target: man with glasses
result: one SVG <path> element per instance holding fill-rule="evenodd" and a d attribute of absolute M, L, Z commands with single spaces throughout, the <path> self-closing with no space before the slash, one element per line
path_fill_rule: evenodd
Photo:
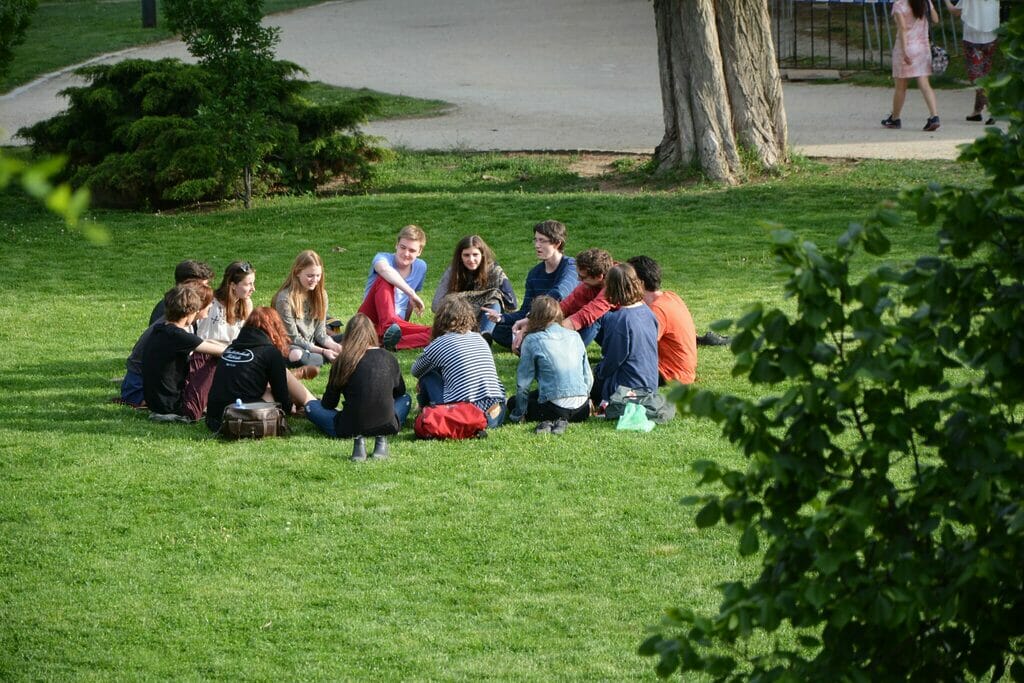
<path fill-rule="evenodd" d="M 497 323 L 491 335 L 493 340 L 503 347 L 514 348 L 513 325 L 527 316 L 534 298 L 541 295 L 547 295 L 561 302 L 578 284 L 575 258 L 564 256 L 564 248 L 567 237 L 567 231 L 565 225 L 555 220 L 546 220 L 535 225 L 533 243 L 536 256 L 540 262 L 530 270 L 526 278 L 525 291 L 521 308 L 517 311 L 502 314 L 495 311 L 487 312 L 488 317 Z"/>

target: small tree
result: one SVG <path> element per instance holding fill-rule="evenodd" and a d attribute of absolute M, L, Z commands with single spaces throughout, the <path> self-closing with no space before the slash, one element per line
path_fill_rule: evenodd
<path fill-rule="evenodd" d="M 200 111 L 199 121 L 221 144 L 223 166 L 228 177 L 242 176 L 244 205 L 249 209 L 252 193 L 254 170 L 273 146 L 275 137 L 280 134 L 277 121 L 271 114 L 282 94 L 282 85 L 286 77 L 299 70 L 298 66 L 275 61 L 274 50 L 279 40 L 279 29 L 262 26 L 262 0 L 165 0 L 164 7 L 170 28 L 180 33 L 190 52 L 207 70 L 212 96 Z"/>
<path fill-rule="evenodd" d="M 0 75 L 5 74 L 10 63 L 13 58 L 13 48 L 24 40 L 24 35 L 30 23 L 32 15 L 37 7 L 37 0 L 3 0 L 0 4 Z"/>
<path fill-rule="evenodd" d="M 782 392 L 756 401 L 691 389 L 679 393 L 683 411 L 714 420 L 750 460 L 746 470 L 728 470 L 708 460 L 694 464 L 704 483 L 715 483 L 721 491 L 699 497 L 698 528 L 724 523 L 740 529 L 739 554 L 751 555 L 764 547 L 759 577 L 723 585 L 720 612 L 706 617 L 687 609 L 670 609 L 660 629 L 639 647 L 642 654 L 658 657 L 657 673 L 701 671 L 720 681 L 965 680 L 966 676 L 999 680 L 1009 668 L 1014 680 L 1024 680 L 1024 238 L 1024 13 L 1018 10 L 1001 37 L 1009 71 L 988 82 L 994 114 L 1010 121 L 1008 133 L 991 128 L 962 155 L 986 168 L 990 183 L 980 191 L 930 185 L 902 193 L 899 200 L 922 224 L 939 226 L 937 252 L 905 267 L 877 266 L 859 279 L 851 275 L 851 260 L 889 251 L 883 228 L 899 223 L 899 213 L 883 207 L 864 225 L 852 225 L 829 254 L 783 230 L 774 233 L 774 253 L 786 277 L 786 295 L 796 300 L 796 316 L 755 304 L 736 323 L 734 374 Z M 736 648 L 758 631 L 773 635 L 785 626 L 794 634 L 754 654 Z"/>

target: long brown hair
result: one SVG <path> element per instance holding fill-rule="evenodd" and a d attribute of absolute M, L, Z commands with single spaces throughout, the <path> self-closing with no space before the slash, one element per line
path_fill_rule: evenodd
<path fill-rule="evenodd" d="M 909 5 L 913 15 L 917 20 L 925 16 L 931 0 L 909 0 Z"/>
<path fill-rule="evenodd" d="M 222 281 L 214 294 L 225 310 L 225 317 L 228 324 L 234 324 L 239 320 L 246 320 L 252 309 L 251 299 L 247 298 L 241 299 L 235 296 L 233 286 L 239 283 L 251 274 L 255 275 L 255 270 L 248 261 L 233 261 L 225 270 Z"/>
<path fill-rule="evenodd" d="M 374 324 L 367 316 L 361 313 L 356 313 L 348 322 L 345 329 L 342 349 L 333 363 L 328 383 L 331 386 L 339 389 L 347 385 L 356 368 L 368 349 L 378 346 L 378 338 Z"/>
<path fill-rule="evenodd" d="M 528 334 L 541 331 L 545 329 L 552 323 L 561 323 L 564 318 L 559 302 L 550 296 L 544 295 L 540 295 L 533 299 L 530 311 L 528 315 L 525 334 Z"/>
<path fill-rule="evenodd" d="M 472 305 L 464 299 L 453 295 L 446 295 L 435 313 L 432 329 L 432 339 L 439 337 L 448 332 L 466 333 L 477 329 L 477 316 Z"/>
<path fill-rule="evenodd" d="M 308 302 L 311 316 L 315 320 L 322 320 L 326 318 L 327 309 L 325 287 L 326 275 L 321 257 L 314 250 L 304 250 L 297 255 L 289 275 L 285 280 L 274 299 L 284 291 L 296 318 L 302 318 L 304 310 L 304 303 Z M 299 273 L 311 266 L 318 266 L 321 270 L 321 278 L 314 290 L 310 291 L 306 290 L 299 281 Z"/>
<path fill-rule="evenodd" d="M 279 314 L 273 307 L 256 307 L 249 315 L 243 326 L 258 329 L 266 333 L 272 343 L 283 355 L 287 355 L 289 348 L 289 338 Z"/>
<path fill-rule="evenodd" d="M 626 263 L 613 266 L 607 273 L 605 283 L 605 289 L 607 300 L 615 306 L 629 306 L 642 300 L 644 292 L 643 285 L 632 266 Z"/>
<path fill-rule="evenodd" d="M 470 235 L 461 239 L 456 246 L 451 263 L 450 292 L 460 292 L 486 288 L 491 267 L 494 261 L 493 252 L 482 238 L 477 235 Z M 462 260 L 462 251 L 476 247 L 481 253 L 481 261 L 476 271 L 471 271 L 466 268 Z"/>

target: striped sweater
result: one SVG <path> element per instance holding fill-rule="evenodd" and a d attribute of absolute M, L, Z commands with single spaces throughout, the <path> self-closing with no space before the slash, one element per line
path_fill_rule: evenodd
<path fill-rule="evenodd" d="M 489 347 L 482 337 L 476 332 L 461 333 L 449 332 L 431 341 L 412 365 L 412 374 L 418 378 L 433 370 L 439 372 L 444 384 L 444 403 L 470 402 L 485 410 L 496 402 L 505 400 L 505 390 L 498 377 L 493 357 Z"/>

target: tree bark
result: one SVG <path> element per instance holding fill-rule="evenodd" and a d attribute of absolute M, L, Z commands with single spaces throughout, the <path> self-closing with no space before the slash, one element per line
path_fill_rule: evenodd
<path fill-rule="evenodd" d="M 740 145 L 764 168 L 773 168 L 786 162 L 787 135 L 780 76 L 775 61 L 766 0 L 654 0 L 665 134 L 655 153 L 659 171 L 681 168 L 694 168 L 713 180 L 734 184 L 742 177 Z"/>

